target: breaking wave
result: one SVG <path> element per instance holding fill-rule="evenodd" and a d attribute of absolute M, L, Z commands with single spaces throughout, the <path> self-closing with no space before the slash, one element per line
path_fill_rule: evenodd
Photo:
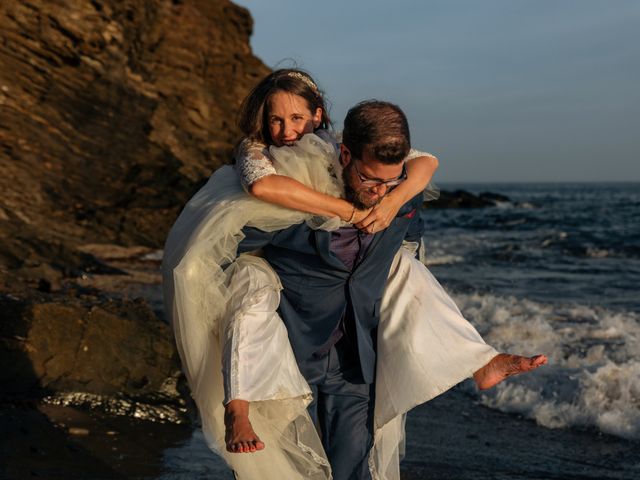
<path fill-rule="evenodd" d="M 640 439 L 640 315 L 633 312 L 618 312 L 599 307 L 576 305 L 559 306 L 509 297 L 474 294 L 462 294 L 453 296 L 465 316 L 475 325 L 486 341 L 500 351 L 530 355 L 543 353 L 549 356 L 549 364 L 532 374 L 515 377 L 478 396 L 484 405 L 507 412 L 519 413 L 548 428 L 578 427 L 594 427 L 605 433 L 629 439 Z"/>

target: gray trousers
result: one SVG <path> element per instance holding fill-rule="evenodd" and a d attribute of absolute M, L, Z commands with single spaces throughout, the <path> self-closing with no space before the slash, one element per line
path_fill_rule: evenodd
<path fill-rule="evenodd" d="M 324 355 L 312 358 L 304 362 L 301 369 L 312 390 L 314 399 L 308 408 L 310 414 L 321 435 L 323 445 L 331 465 L 334 480 L 371 480 L 368 464 L 369 453 L 373 444 L 374 385 L 363 382 L 357 357 L 357 351 L 343 338 Z"/>

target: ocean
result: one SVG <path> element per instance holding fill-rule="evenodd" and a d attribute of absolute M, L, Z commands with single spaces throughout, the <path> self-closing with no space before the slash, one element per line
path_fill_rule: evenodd
<path fill-rule="evenodd" d="M 472 184 L 441 185 L 444 190 L 464 189 L 473 193 L 493 192 L 508 196 L 510 202 L 501 202 L 497 207 L 477 209 L 428 209 L 423 213 L 426 226 L 425 242 L 429 269 L 451 294 L 467 319 L 471 321 L 487 341 L 500 351 L 527 354 L 544 353 L 550 357 L 549 364 L 534 374 L 514 378 L 479 396 L 481 403 L 492 408 L 523 415 L 548 428 L 593 427 L 602 432 L 628 439 L 640 439 L 640 184 L 564 184 Z"/>
<path fill-rule="evenodd" d="M 422 214 L 426 224 L 425 243 L 428 268 L 450 293 L 467 319 L 478 329 L 486 341 L 501 351 L 529 355 L 540 353 L 548 354 L 549 364 L 529 374 L 511 378 L 489 391 L 478 392 L 469 380 L 408 414 L 406 458 L 401 465 L 404 479 L 615 479 L 640 478 L 640 184 L 441 184 L 443 190 L 464 189 L 476 194 L 490 191 L 510 198 L 495 207 L 475 209 L 425 209 Z M 222 462 L 208 451 L 197 428 L 189 438 L 164 452 L 162 480 L 233 478 Z"/>

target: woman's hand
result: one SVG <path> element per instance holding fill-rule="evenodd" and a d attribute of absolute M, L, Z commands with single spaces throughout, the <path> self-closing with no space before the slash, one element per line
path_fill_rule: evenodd
<path fill-rule="evenodd" d="M 353 214 L 353 219 L 351 223 L 355 226 L 361 222 L 371 213 L 372 209 L 372 208 L 361 210 L 354 207 Z"/>
<path fill-rule="evenodd" d="M 397 214 L 402 204 L 396 201 L 394 196 L 390 195 L 383 197 L 379 203 L 371 209 L 369 214 L 359 222 L 353 223 L 356 227 L 367 233 L 375 233 L 385 229 L 388 227 Z"/>

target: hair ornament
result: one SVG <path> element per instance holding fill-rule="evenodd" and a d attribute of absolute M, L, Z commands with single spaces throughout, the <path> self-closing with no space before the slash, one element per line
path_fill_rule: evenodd
<path fill-rule="evenodd" d="M 306 75 L 300 72 L 295 71 L 287 72 L 287 76 L 294 78 L 296 78 L 302 81 L 313 90 L 317 93 L 318 92 L 318 88 L 316 84 Z"/>

